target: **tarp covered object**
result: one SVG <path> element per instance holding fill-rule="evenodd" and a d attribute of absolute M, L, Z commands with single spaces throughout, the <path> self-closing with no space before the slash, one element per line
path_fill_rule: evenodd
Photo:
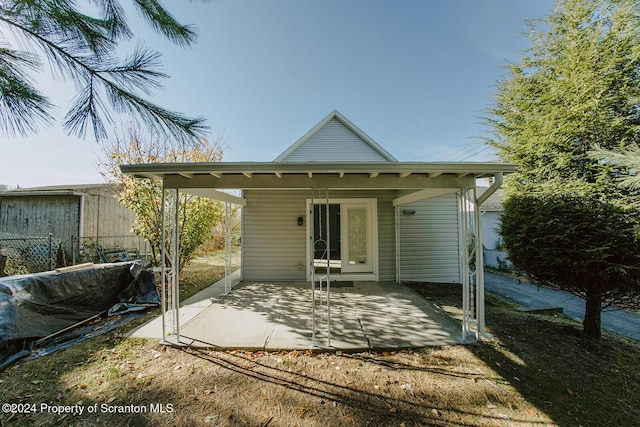
<path fill-rule="evenodd" d="M 79 270 L 61 273 L 49 272 L 26 275 L 5 277 L 0 279 L 0 366 L 14 354 L 24 350 L 30 350 L 33 341 L 59 331 L 107 310 L 118 303 L 142 304 L 158 303 L 159 299 L 154 282 L 153 273 L 147 269 L 148 261 L 129 262 L 109 264 L 100 264 Z"/>

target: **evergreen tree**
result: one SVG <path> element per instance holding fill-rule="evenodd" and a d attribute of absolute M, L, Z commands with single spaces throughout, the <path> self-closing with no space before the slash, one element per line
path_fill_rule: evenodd
<path fill-rule="evenodd" d="M 114 125 L 114 119 L 111 111 L 132 116 L 157 132 L 180 140 L 195 137 L 206 128 L 203 118 L 191 118 L 165 109 L 145 99 L 159 84 L 159 79 L 167 76 L 158 71 L 159 54 L 149 50 L 138 48 L 126 60 L 119 60 L 116 53 L 119 43 L 134 36 L 119 0 L 90 0 L 80 3 L 88 10 L 95 10 L 95 16 L 83 13 L 75 0 L 2 0 L 0 4 L 0 133 L 11 135 L 28 135 L 53 122 L 52 110 L 55 106 L 33 79 L 33 73 L 42 69 L 47 63 L 53 73 L 73 82 L 77 88 L 76 96 L 64 119 L 64 127 L 70 133 L 84 137 L 89 127 L 99 141 L 107 136 L 106 125 Z M 187 46 L 193 43 L 196 37 L 192 28 L 178 23 L 157 0 L 131 0 L 154 30 L 177 44 Z"/>
<path fill-rule="evenodd" d="M 623 150 L 607 150 L 600 148 L 594 149 L 591 153 L 591 157 L 601 162 L 616 166 L 620 172 L 619 177 L 619 184 L 632 189 L 640 190 L 640 147 L 636 144 L 632 144 Z"/>
<path fill-rule="evenodd" d="M 607 150 L 623 150 L 640 140 L 640 34 L 640 8 L 635 1 L 559 0 L 554 10 L 545 18 L 532 25 L 530 34 L 532 46 L 516 64 L 508 65 L 506 77 L 498 81 L 493 104 L 489 107 L 487 121 L 493 131 L 488 143 L 498 148 L 502 159 L 519 165 L 518 172 L 508 177 L 502 230 L 506 248 L 514 265 L 541 284 L 570 291 L 587 299 L 583 331 L 589 336 L 600 336 L 600 309 L 614 303 L 635 304 L 640 298 L 640 241 L 637 230 L 637 191 L 615 184 L 617 177 L 628 172 L 624 166 L 615 165 L 591 154 L 597 146 Z M 612 228 L 619 231 L 607 238 L 608 233 L 601 233 L 603 212 L 609 214 Z M 625 241 L 625 250 L 632 251 L 629 257 L 620 257 L 615 246 Z"/>

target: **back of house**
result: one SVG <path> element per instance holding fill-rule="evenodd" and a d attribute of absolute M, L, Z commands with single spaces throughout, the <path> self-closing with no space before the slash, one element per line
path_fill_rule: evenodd
<path fill-rule="evenodd" d="M 460 283 L 460 251 L 458 188 L 451 188 L 426 199 L 395 206 L 393 201 L 416 191 L 402 186 L 409 172 L 395 174 L 395 183 L 391 185 L 376 173 L 376 164 L 385 164 L 402 169 L 403 165 L 386 150 L 337 111 L 333 111 L 274 160 L 274 164 L 321 164 L 334 165 L 337 172 L 345 164 L 367 165 L 365 186 L 359 180 L 351 189 L 348 184 L 350 169 L 340 177 L 345 181 L 343 188 L 313 188 L 245 189 L 242 197 L 247 200 L 243 212 L 243 280 L 309 280 L 313 269 L 325 269 L 329 259 L 332 280 L 413 281 Z"/>

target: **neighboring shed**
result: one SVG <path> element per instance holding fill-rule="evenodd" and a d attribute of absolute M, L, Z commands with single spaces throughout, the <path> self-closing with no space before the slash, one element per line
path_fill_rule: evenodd
<path fill-rule="evenodd" d="M 51 234 L 69 246 L 72 238 L 91 238 L 106 236 L 133 236 L 131 229 L 135 216 L 133 212 L 120 204 L 117 199 L 118 189 L 111 184 L 89 184 L 85 185 L 52 186 L 29 188 L 0 192 L 0 233 L 24 236 L 45 237 Z"/>

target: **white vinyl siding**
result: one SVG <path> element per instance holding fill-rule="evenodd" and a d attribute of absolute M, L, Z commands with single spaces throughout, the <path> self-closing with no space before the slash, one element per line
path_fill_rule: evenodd
<path fill-rule="evenodd" d="M 400 211 L 400 281 L 453 283 L 460 283 L 458 220 L 458 210 L 456 193 L 452 193 L 401 206 Z M 403 210 L 415 210 L 415 215 L 404 215 Z"/>
<path fill-rule="evenodd" d="M 481 223 L 483 244 L 485 248 L 492 250 L 496 248 L 501 240 L 500 230 L 501 224 L 501 212 L 497 211 L 487 211 L 482 213 L 480 223 Z"/>
<path fill-rule="evenodd" d="M 306 218 L 306 200 L 311 198 L 311 191 L 287 190 L 280 191 L 272 190 L 245 190 L 244 194 L 247 204 L 243 210 L 243 280 L 306 280 L 306 226 L 297 226 L 297 219 L 300 215 Z M 395 277 L 395 256 L 394 211 L 392 201 L 396 191 L 368 191 L 353 190 L 349 191 L 329 191 L 329 198 L 378 198 L 378 237 L 379 281 L 393 281 Z"/>
<path fill-rule="evenodd" d="M 299 191 L 268 191 L 245 190 L 244 197 L 248 202 L 243 209 L 243 231 L 242 252 L 243 280 L 305 280 L 306 272 L 306 226 L 297 226 L 297 217 L 306 217 L 306 193 Z"/>
<path fill-rule="evenodd" d="M 281 161 L 286 162 L 339 162 L 350 161 L 373 162 L 388 162 L 389 160 L 343 124 L 335 118 L 333 118 L 306 141 Z"/>
<path fill-rule="evenodd" d="M 244 194 L 247 204 L 243 211 L 243 280 L 306 280 L 306 226 L 297 226 L 297 219 L 300 215 L 306 219 L 306 200 L 311 198 L 311 191 L 289 190 L 245 190 Z M 459 283 L 458 226 L 458 211 L 456 194 L 447 194 L 400 207 L 401 269 L 401 280 L 430 282 Z M 399 195 L 397 191 L 353 190 L 329 191 L 329 198 L 378 198 L 378 256 L 380 281 L 394 281 L 396 264 L 395 251 L 395 216 L 392 200 Z M 416 215 L 402 215 L 403 208 L 416 210 Z"/>
<path fill-rule="evenodd" d="M 375 194 L 378 198 L 378 234 L 379 256 L 379 281 L 395 281 L 395 272 L 396 268 L 395 261 L 395 209 L 392 204 L 393 199 L 397 196 L 396 191 L 374 191 L 370 194 Z"/>

